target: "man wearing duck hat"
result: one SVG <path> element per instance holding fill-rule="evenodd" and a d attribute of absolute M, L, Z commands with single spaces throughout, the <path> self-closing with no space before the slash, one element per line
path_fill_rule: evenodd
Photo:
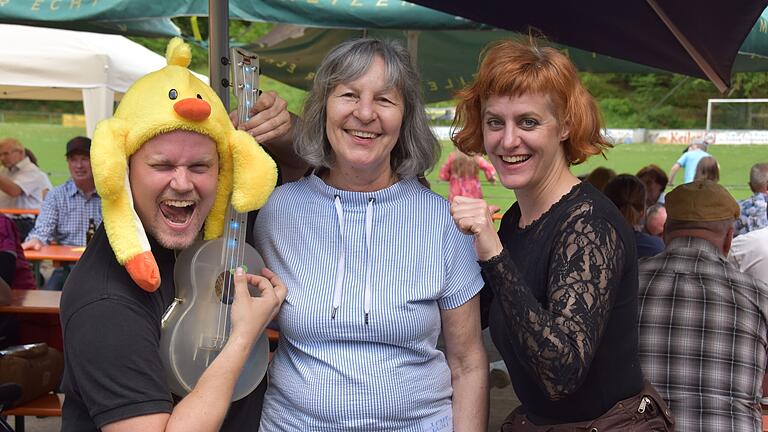
<path fill-rule="evenodd" d="M 176 251 L 192 245 L 203 226 L 206 240 L 222 235 L 225 209 L 231 204 L 241 214 L 263 206 L 277 179 L 276 164 L 254 140 L 253 135 L 270 138 L 281 133 L 280 109 L 273 109 L 277 98 L 266 99 L 273 107 L 262 107 L 273 120 L 251 121 L 243 127 L 252 131 L 235 130 L 224 107 L 212 89 L 189 73 L 190 48 L 178 38 L 169 43 L 166 56 L 169 65 L 138 80 L 127 91 L 113 117 L 98 124 L 90 152 L 96 186 L 102 201 L 103 222 L 62 290 L 61 315 L 66 360 L 62 386 L 66 395 L 62 415 L 62 431 L 140 431 L 187 430 L 192 431 L 255 430 L 259 423 L 261 394 L 246 397 L 230 408 L 230 402 L 236 380 L 254 343 L 277 311 L 287 292 L 281 280 L 267 270 L 259 276 L 236 272 L 229 339 L 186 397 L 174 405 L 159 350 L 162 316 L 176 296 L 173 277 Z M 261 297 L 250 297 L 247 284 L 259 288 Z"/>
<path fill-rule="evenodd" d="M 675 420 L 676 430 L 709 430 L 762 431 L 762 420 L 759 399 L 768 356 L 768 286 L 748 274 L 741 272 L 726 260 L 731 244 L 735 219 L 740 215 L 740 208 L 728 191 L 716 182 L 701 180 L 679 186 L 666 195 L 667 220 L 664 231 L 666 249 L 658 255 L 641 261 L 639 267 L 639 357 L 645 376 L 657 389 L 667 403 Z"/>

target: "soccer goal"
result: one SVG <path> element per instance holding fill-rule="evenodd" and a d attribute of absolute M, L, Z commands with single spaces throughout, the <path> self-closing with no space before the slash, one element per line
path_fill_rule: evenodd
<path fill-rule="evenodd" d="M 768 129 L 768 99 L 756 98 L 748 99 L 708 99 L 706 125 L 706 130 L 715 129 L 742 129 L 746 130 L 761 129 Z"/>

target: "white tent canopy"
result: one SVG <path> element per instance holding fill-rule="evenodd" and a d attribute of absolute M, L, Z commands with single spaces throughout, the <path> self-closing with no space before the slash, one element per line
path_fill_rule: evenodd
<path fill-rule="evenodd" d="M 114 104 L 135 80 L 148 73 L 163 68 L 167 64 L 163 57 L 122 36 L 45 28 L 0 24 L 0 77 L 0 99 L 83 100 L 87 135 L 92 136 L 97 122 L 112 115 Z M 207 82 L 207 78 L 198 76 Z"/>

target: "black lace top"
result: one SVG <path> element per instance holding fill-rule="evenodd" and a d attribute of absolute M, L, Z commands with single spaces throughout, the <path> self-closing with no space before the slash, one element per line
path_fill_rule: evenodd
<path fill-rule="evenodd" d="M 484 312 L 488 318 L 492 337 L 507 365 L 517 395 L 530 414 L 558 423 L 596 419 L 619 401 L 638 393 L 642 387 L 642 374 L 638 361 L 637 306 L 638 280 L 636 250 L 632 231 L 614 205 L 591 185 L 581 182 L 537 220 L 525 228 L 519 228 L 520 210 L 516 203 L 504 216 L 499 233 L 504 248 L 501 254 L 481 264 L 486 284 L 483 294 Z"/>

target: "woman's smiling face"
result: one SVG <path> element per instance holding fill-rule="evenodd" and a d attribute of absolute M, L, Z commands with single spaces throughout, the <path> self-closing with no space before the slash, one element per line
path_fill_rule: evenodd
<path fill-rule="evenodd" d="M 501 183 L 507 188 L 518 191 L 537 187 L 558 170 L 569 168 L 561 142 L 568 137 L 568 130 L 558 119 L 550 98 L 546 95 L 526 93 L 519 96 L 505 96 L 493 95 L 484 100 L 482 107 L 483 137 L 484 146 L 490 160 L 496 169 Z"/>
<path fill-rule="evenodd" d="M 335 157 L 334 170 L 340 170 L 347 174 L 366 173 L 388 178 L 391 176 L 390 155 L 399 138 L 404 112 L 403 98 L 400 92 L 388 85 L 386 66 L 382 58 L 376 56 L 367 71 L 360 77 L 353 81 L 337 85 L 331 92 L 326 103 L 327 112 L 326 133 Z"/>

